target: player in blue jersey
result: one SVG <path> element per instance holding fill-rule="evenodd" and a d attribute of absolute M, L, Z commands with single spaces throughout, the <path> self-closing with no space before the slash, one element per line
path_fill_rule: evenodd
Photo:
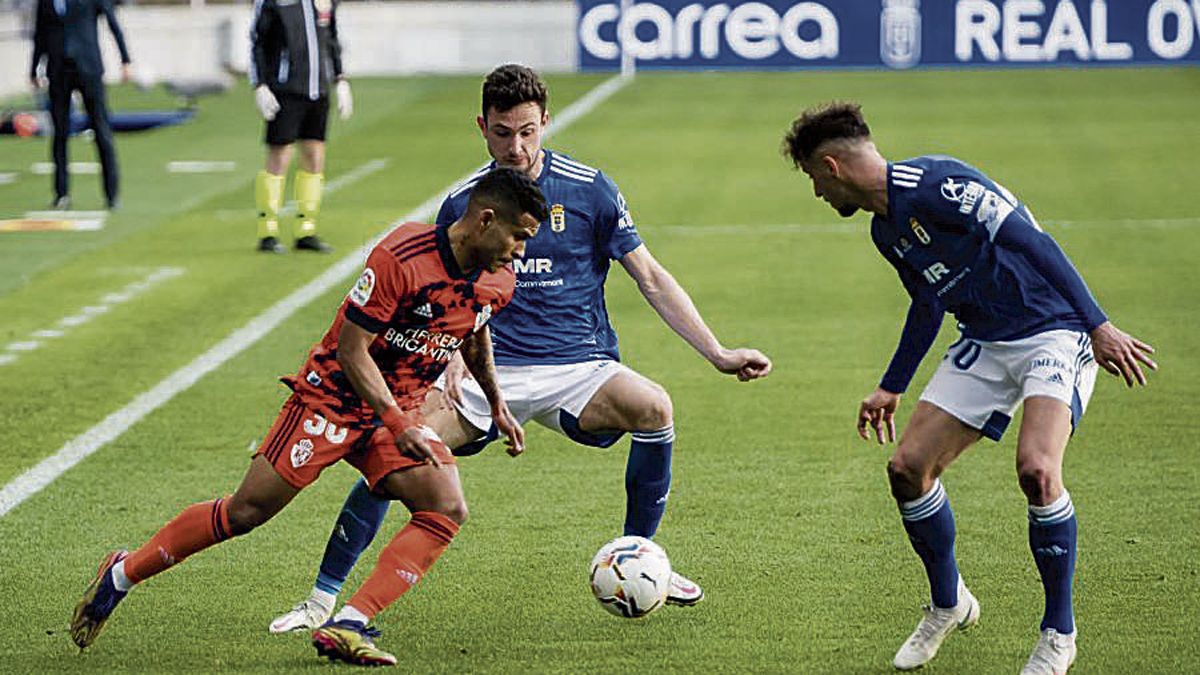
<path fill-rule="evenodd" d="M 978 621 L 979 604 L 960 578 L 954 554 L 955 523 L 939 474 L 969 446 L 984 436 L 998 441 L 1019 404 L 1024 409 L 1017 447 L 1017 478 L 1028 502 L 1029 542 L 1046 594 L 1040 637 L 1023 673 L 1065 673 L 1076 654 L 1071 587 L 1077 548 L 1075 511 L 1061 476 L 1065 448 L 1089 401 L 1098 364 L 1131 386 L 1147 382 L 1141 364 L 1154 369 L 1151 346 L 1122 332 L 1110 322 L 1063 251 L 1014 195 L 973 167 L 948 156 L 925 156 L 890 164 L 876 149 L 858 104 L 836 103 L 808 110 L 793 122 L 782 147 L 786 156 L 811 178 L 815 194 L 846 218 L 860 209 L 873 213 L 871 236 L 880 253 L 896 270 L 911 299 L 899 345 L 879 385 L 859 406 L 857 428 L 864 440 L 872 430 L 879 443 L 895 440 L 894 416 L 899 400 L 937 335 L 945 312 L 953 313 L 961 331 L 923 393 L 886 469 L 910 541 L 924 564 L 933 598 L 918 626 L 894 657 L 896 669 L 918 668 L 933 658 L 945 637 Z"/>
<path fill-rule="evenodd" d="M 772 362 L 755 349 L 725 349 L 706 325 L 687 293 L 645 247 L 617 185 L 605 173 L 541 145 L 549 120 L 546 88 L 534 71 L 520 65 L 504 65 L 489 73 L 483 85 L 481 114 L 476 120 L 493 161 L 450 193 L 442 204 L 436 223 L 450 225 L 465 209 L 472 185 L 496 165 L 524 170 L 542 189 L 552 209 L 538 235 L 527 241 L 523 258 L 513 262 L 517 277 L 514 299 L 490 324 L 499 386 L 512 412 L 522 424 L 531 419 L 584 445 L 608 448 L 625 433 L 633 434 L 625 477 L 627 500 L 623 534 L 653 537 L 664 513 L 671 479 L 671 456 L 675 436 L 671 399 L 662 387 L 619 362 L 617 337 L 606 314 L 604 284 L 612 260 L 618 261 L 662 319 L 719 371 L 746 381 L 768 375 Z M 314 627 L 327 617 L 346 575 L 374 536 L 389 503 L 372 495 L 361 480 L 350 493 L 331 536 L 311 596 L 270 624 L 275 633 Z M 432 392 L 425 406 L 425 420 L 458 455 L 473 454 L 498 437 L 485 396 L 459 362 L 447 370 L 441 393 Z M 681 575 L 673 574 L 667 603 L 692 606 L 704 597 L 699 586 Z"/>

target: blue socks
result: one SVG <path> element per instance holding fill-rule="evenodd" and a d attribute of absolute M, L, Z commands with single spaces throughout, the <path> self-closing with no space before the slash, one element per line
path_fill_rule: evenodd
<path fill-rule="evenodd" d="M 1069 493 L 1064 492 L 1056 501 L 1046 506 L 1029 506 L 1029 542 L 1045 591 L 1045 611 L 1041 625 L 1042 630 L 1052 628 L 1061 634 L 1071 634 L 1075 630 L 1072 606 L 1072 585 L 1077 549 L 1077 523 Z M 930 583 L 933 605 L 947 609 L 957 604 L 958 572 L 954 555 L 955 527 L 953 515 L 940 479 L 926 494 L 913 501 L 900 504 L 900 511 L 912 545 L 924 564 Z"/>
<path fill-rule="evenodd" d="M 1029 505 L 1029 543 L 1045 590 L 1045 611 L 1041 625 L 1042 630 L 1052 628 L 1061 634 L 1070 634 L 1075 630 L 1072 606 L 1072 583 L 1077 551 L 1077 522 L 1069 493 L 1065 492 L 1051 504 L 1044 506 Z"/>
<path fill-rule="evenodd" d="M 316 589 L 334 595 L 339 593 L 350 571 L 363 551 L 368 547 L 382 523 L 390 505 L 389 500 L 372 495 L 365 480 L 360 478 L 348 495 L 325 550 L 315 585 Z"/>
<path fill-rule="evenodd" d="M 624 534 L 652 538 L 656 532 L 665 510 L 671 481 L 671 459 L 674 430 L 672 425 L 655 431 L 633 433 L 625 479 L 627 498 L 626 520 L 624 526 Z"/>
<path fill-rule="evenodd" d="M 913 501 L 900 503 L 899 507 L 905 529 L 912 545 L 924 564 L 930 585 L 933 606 L 948 609 L 957 605 L 959 575 L 955 559 L 955 521 L 944 489 L 939 479 L 935 481 L 933 487 L 925 494 Z"/>

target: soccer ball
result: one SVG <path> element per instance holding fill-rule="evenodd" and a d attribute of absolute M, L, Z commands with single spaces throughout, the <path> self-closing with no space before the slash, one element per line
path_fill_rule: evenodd
<path fill-rule="evenodd" d="M 660 546 L 645 538 L 634 536 L 623 536 L 607 543 L 599 550 L 591 562 L 590 581 L 593 594 L 606 610 L 615 615 L 627 618 L 638 618 L 648 614 L 664 604 L 668 594 L 672 572 L 669 560 L 665 552 Z"/>

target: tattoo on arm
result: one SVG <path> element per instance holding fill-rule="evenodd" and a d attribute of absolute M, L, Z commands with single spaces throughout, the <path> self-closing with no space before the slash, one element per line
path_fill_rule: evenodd
<path fill-rule="evenodd" d="M 491 405 L 500 399 L 500 392 L 493 360 L 492 343 L 489 329 L 485 326 L 466 339 L 461 347 L 462 357 L 467 368 L 482 390 Z"/>

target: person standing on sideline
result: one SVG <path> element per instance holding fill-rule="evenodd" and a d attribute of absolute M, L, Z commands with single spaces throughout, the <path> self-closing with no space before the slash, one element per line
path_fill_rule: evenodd
<path fill-rule="evenodd" d="M 299 0 L 293 3 L 274 0 L 255 0 L 251 32 L 252 49 L 249 76 L 258 109 L 266 123 L 265 141 L 268 149 L 264 168 L 255 178 L 255 197 L 258 215 L 258 251 L 281 254 L 286 251 L 279 239 L 279 213 L 282 205 L 286 170 L 291 162 L 293 143 L 300 140 L 300 166 L 296 171 L 294 189 L 297 211 L 292 231 L 293 243 L 296 250 L 326 253 L 333 249 L 317 236 L 316 222 L 324 179 L 325 142 L 330 84 L 334 82 L 339 116 L 344 120 L 352 116 L 353 104 L 349 82 L 344 78 L 336 22 L 337 0 Z"/>
<path fill-rule="evenodd" d="M 953 313 L 961 331 L 923 392 L 886 470 L 910 542 L 925 566 L 932 599 L 916 629 L 896 653 L 893 664 L 899 670 L 917 669 L 932 659 L 947 636 L 977 623 L 981 605 L 960 577 L 955 554 L 955 519 L 939 475 L 962 453 L 983 436 L 998 442 L 1019 405 L 1023 410 L 1016 451 L 1017 480 L 1028 502 L 1028 543 L 1045 591 L 1041 633 L 1022 674 L 1065 673 L 1076 657 L 1076 630 L 1072 601 L 1072 583 L 1077 552 L 1077 524 L 1073 502 L 1063 483 L 1062 466 L 1066 447 L 1089 402 L 1099 365 L 1131 386 L 1147 383 L 1142 365 L 1156 370 L 1152 346 L 1121 331 L 1109 321 L 1069 258 L 1019 198 L 979 170 L 951 156 L 928 155 L 891 163 L 879 154 L 858 104 L 840 102 L 809 109 L 793 122 L 783 141 L 783 154 L 811 179 L 814 193 L 845 218 L 861 209 L 872 213 L 871 237 L 880 254 L 894 267 L 911 300 L 898 347 L 878 386 L 859 404 L 857 429 L 864 440 L 873 432 L 880 445 L 896 438 L 894 417 L 900 398 L 937 336 L 945 313 Z"/>
<path fill-rule="evenodd" d="M 119 206 L 119 185 L 118 166 L 103 81 L 104 69 L 98 45 L 97 18 L 103 14 L 120 53 L 122 80 L 128 82 L 131 77 L 131 59 L 111 0 L 38 0 L 35 7 L 34 44 L 30 73 L 31 85 L 38 90 L 48 84 L 51 117 L 53 122 L 52 155 L 55 164 L 53 208 L 70 208 L 67 145 L 70 132 L 70 110 L 73 91 L 80 91 L 92 128 L 102 170 L 106 206 L 111 210 Z M 44 56 L 46 61 L 44 80 L 38 73 Z"/>

